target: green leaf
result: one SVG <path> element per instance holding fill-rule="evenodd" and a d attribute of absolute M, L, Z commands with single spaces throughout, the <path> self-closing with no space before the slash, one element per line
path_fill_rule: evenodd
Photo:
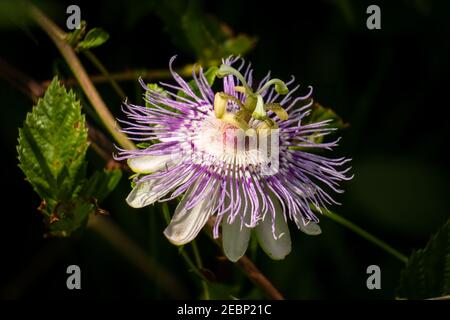
<path fill-rule="evenodd" d="M 211 65 L 220 63 L 220 59 L 227 57 L 232 54 L 235 55 L 243 55 L 253 48 L 256 42 L 256 38 L 252 38 L 242 34 L 233 38 L 233 33 L 228 26 L 214 17 L 203 14 L 201 9 L 197 1 L 190 1 L 188 6 L 182 18 L 182 28 L 188 41 L 202 64 Z"/>
<path fill-rule="evenodd" d="M 67 34 L 67 37 L 66 40 L 69 45 L 77 47 L 76 46 L 81 40 L 85 34 L 87 25 L 86 21 L 81 21 L 80 24 L 80 28 L 74 30 L 74 31 Z"/>
<path fill-rule="evenodd" d="M 323 106 L 316 102 L 312 106 L 312 110 L 310 115 L 305 119 L 305 124 L 321 122 L 327 120 L 332 120 L 325 126 L 329 128 L 342 129 L 348 126 L 343 121 L 332 109 L 323 107 Z M 316 143 L 320 143 L 324 140 L 324 136 L 320 134 L 316 135 L 311 133 L 309 140 Z M 302 150 L 305 148 L 301 146 L 293 146 L 289 149 Z M 310 100 L 306 100 L 305 105 L 310 102 Z M 307 147 L 305 150 L 309 150 Z"/>
<path fill-rule="evenodd" d="M 240 34 L 235 37 L 230 38 L 223 43 L 223 52 L 221 56 L 226 57 L 230 55 L 244 55 L 248 52 L 253 49 L 257 42 L 257 38 L 248 36 L 244 34 Z"/>
<path fill-rule="evenodd" d="M 450 219 L 444 225 L 429 241 L 425 248 L 414 251 L 408 260 L 408 262 L 401 274 L 400 284 L 397 291 L 397 297 L 411 299 L 423 299 L 449 295 L 450 293 Z"/>
<path fill-rule="evenodd" d="M 327 108 L 316 102 L 312 105 L 312 111 L 310 115 L 307 120 L 307 123 L 313 123 L 331 119 L 333 121 L 329 122 L 328 127 L 334 127 L 332 128 L 342 129 L 346 127 L 346 125 L 340 116 L 335 113 L 331 108 Z"/>
<path fill-rule="evenodd" d="M 85 197 L 80 197 L 80 192 L 85 181 L 86 171 L 85 155 L 88 147 L 87 130 L 84 117 L 81 112 L 81 107 L 79 102 L 72 91 L 67 92 L 65 88 L 59 84 L 58 79 L 55 77 L 44 95 L 27 115 L 23 128 L 19 129 L 19 143 L 17 147 L 19 164 L 27 179 L 42 199 L 39 209 L 43 214 L 48 231 L 47 235 L 56 236 L 68 236 L 85 224 L 90 213 L 94 211 L 95 204 Z M 103 195 L 105 187 L 98 182 L 96 191 Z M 113 180 L 106 185 L 108 187 L 117 182 Z"/>
<path fill-rule="evenodd" d="M 62 201 L 72 199 L 77 193 L 85 176 L 85 166 L 84 158 L 88 146 L 85 119 L 81 112 L 81 107 L 72 91 L 67 92 L 65 88 L 59 84 L 55 76 L 44 96 L 27 116 L 22 129 L 19 129 L 19 143 L 17 148 L 20 167 L 36 192 L 44 199 Z"/>
<path fill-rule="evenodd" d="M 234 36 L 232 31 L 229 26 L 215 17 L 204 12 L 201 2 L 197 0 L 183 1 L 185 0 L 175 0 L 173 1 L 152 1 L 152 6 L 164 23 L 166 31 L 170 34 L 173 43 L 180 48 L 184 50 L 190 50 L 203 65 L 208 66 L 219 64 L 221 58 L 227 58 L 230 54 L 239 55 L 243 55 L 253 48 L 257 39 L 244 35 Z"/>
<path fill-rule="evenodd" d="M 89 31 L 86 35 L 84 39 L 77 44 L 76 49 L 80 51 L 100 46 L 101 45 L 106 42 L 109 38 L 109 34 L 107 32 L 100 28 L 94 28 Z"/>
<path fill-rule="evenodd" d="M 75 201 L 71 201 L 57 205 L 54 210 L 51 217 L 46 220 L 48 232 L 46 235 L 49 236 L 54 236 L 65 237 L 69 236 L 74 232 L 85 226 L 87 222 L 90 213 L 94 211 L 95 207 L 93 203 L 86 201 L 80 200 Z"/>
<path fill-rule="evenodd" d="M 148 90 L 149 89 L 155 91 L 159 93 L 165 97 L 167 97 L 169 96 L 166 90 L 157 84 L 155 83 L 147 83 Z M 152 108 L 152 105 L 147 101 L 145 101 L 145 106 L 148 108 Z M 149 93 L 147 90 L 145 93 L 146 97 L 150 96 L 149 95 Z M 145 100 L 147 100 L 146 98 Z"/>
<path fill-rule="evenodd" d="M 96 171 L 89 179 L 84 185 L 83 189 L 81 190 L 80 194 L 87 199 L 95 198 L 99 201 L 104 200 L 115 188 L 119 182 L 122 176 L 122 172 L 120 169 L 110 170 L 106 170 L 100 171 Z"/>

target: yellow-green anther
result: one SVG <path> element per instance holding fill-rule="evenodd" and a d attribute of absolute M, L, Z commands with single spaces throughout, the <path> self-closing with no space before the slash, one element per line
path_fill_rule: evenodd
<path fill-rule="evenodd" d="M 217 71 L 216 74 L 217 77 L 222 78 L 229 75 L 233 75 L 237 77 L 241 82 L 246 89 L 251 91 L 250 87 L 248 86 L 246 81 L 244 77 L 239 71 L 232 67 L 228 65 L 224 64 L 223 63 Z"/>
<path fill-rule="evenodd" d="M 222 118 L 227 109 L 227 102 L 228 100 L 225 96 L 224 98 L 224 94 L 220 92 L 219 92 L 215 94 L 214 103 L 214 111 L 216 118 Z"/>
<path fill-rule="evenodd" d="M 267 114 L 266 113 L 263 99 L 261 95 L 257 95 L 257 99 L 256 106 L 252 114 L 252 117 L 258 120 L 264 120 L 267 118 Z"/>
<path fill-rule="evenodd" d="M 283 121 L 288 120 L 288 113 L 282 108 L 280 104 L 276 103 L 269 103 L 271 104 L 266 104 L 266 108 L 269 110 L 273 111 L 278 117 L 279 119 Z"/>
<path fill-rule="evenodd" d="M 229 112 L 227 112 L 222 116 L 221 120 L 224 122 L 232 125 L 243 130 L 245 132 L 250 128 L 247 122 L 234 114 Z"/>
<path fill-rule="evenodd" d="M 284 95 L 288 93 L 290 91 L 289 90 L 286 84 L 282 80 L 275 78 L 276 79 L 272 79 L 265 83 L 265 85 L 259 90 L 258 90 L 257 94 L 259 94 L 263 92 L 267 89 L 272 85 L 276 86 L 275 87 L 275 91 L 279 94 Z"/>
<path fill-rule="evenodd" d="M 247 136 L 251 136 L 252 137 L 256 135 L 257 131 L 255 129 L 251 128 L 249 128 L 249 129 L 245 131 L 245 133 Z"/>
<path fill-rule="evenodd" d="M 260 129 L 261 130 L 278 129 L 279 127 L 277 123 L 271 119 L 267 118 L 269 119 L 267 119 L 259 124 L 257 128 L 259 133 Z"/>
<path fill-rule="evenodd" d="M 247 95 L 245 102 L 245 110 L 252 113 L 255 110 L 257 102 L 257 96 L 254 94 L 249 94 L 251 95 Z"/>

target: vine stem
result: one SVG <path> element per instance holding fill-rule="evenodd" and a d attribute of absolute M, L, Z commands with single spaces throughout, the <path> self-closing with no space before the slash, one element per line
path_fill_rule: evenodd
<path fill-rule="evenodd" d="M 90 78 L 93 83 L 99 84 L 109 82 L 112 80 L 116 82 L 131 81 L 129 80 L 135 81 L 139 78 L 149 80 L 153 80 L 168 79 L 172 77 L 170 71 L 164 70 L 124 70 L 126 71 L 114 72 L 110 72 L 108 76 L 106 76 L 103 74 L 94 74 L 90 75 Z M 193 66 L 192 64 L 188 64 L 183 67 L 175 70 L 180 76 L 184 76 L 188 77 L 192 74 Z M 69 79 L 62 80 L 64 84 L 69 86 L 73 86 L 78 84 L 77 79 L 73 78 L 67 78 Z M 46 80 L 42 82 L 43 87 L 48 87 L 52 80 Z"/>
<path fill-rule="evenodd" d="M 111 85 L 117 94 L 123 100 L 126 96 L 125 92 L 122 89 L 118 84 L 115 79 L 113 79 L 107 69 L 103 64 L 97 57 L 96 55 L 89 50 L 85 50 L 82 52 L 85 56 L 101 73 L 108 81 Z"/>
<path fill-rule="evenodd" d="M 104 102 L 97 91 L 73 49 L 66 41 L 67 34 L 63 31 L 40 10 L 35 6 L 30 4 L 30 14 L 33 19 L 48 35 L 54 43 L 66 61 L 92 105 L 95 109 L 103 123 L 110 133 L 121 147 L 128 149 L 135 149 L 135 145 L 129 140 L 127 136 L 120 131 L 120 128 Z"/>
<path fill-rule="evenodd" d="M 198 269 L 201 270 L 203 269 L 203 265 L 200 253 L 195 239 L 192 242 L 192 247 L 194 255 L 194 256 Z M 203 292 L 205 301 L 206 300 L 210 300 L 210 294 L 209 290 L 208 281 L 203 279 L 202 282 Z"/>
<path fill-rule="evenodd" d="M 280 291 L 274 286 L 271 282 L 256 266 L 251 259 L 250 259 L 245 255 L 236 262 L 248 279 L 265 293 L 268 298 L 275 300 L 284 300 L 284 298 Z M 208 235 L 213 241 L 217 246 L 223 250 L 222 243 L 221 239 L 214 239 L 213 235 L 213 230 L 215 221 L 215 217 L 211 217 L 208 221 L 205 227 Z"/>
<path fill-rule="evenodd" d="M 406 264 L 408 260 L 407 256 L 401 253 L 397 250 L 392 247 L 385 242 L 366 231 L 352 222 L 344 218 L 337 214 L 326 209 L 322 208 L 322 212 L 319 212 L 317 209 L 313 208 L 314 212 L 321 213 L 332 220 L 349 229 L 363 238 L 374 244 L 400 261 Z"/>
<path fill-rule="evenodd" d="M 193 262 L 191 258 L 186 251 L 183 246 L 179 247 L 179 252 L 181 256 L 185 261 L 191 271 L 199 277 L 202 282 L 202 287 L 204 292 L 204 296 L 205 300 L 209 300 L 210 298 L 208 284 L 208 279 L 204 276 L 200 270 L 202 268 L 202 264 L 200 256 L 196 244 L 193 247 L 194 254 L 196 261 L 196 263 Z M 164 218 L 167 225 L 169 224 L 171 219 L 168 205 L 165 201 L 161 205 L 163 213 Z"/>

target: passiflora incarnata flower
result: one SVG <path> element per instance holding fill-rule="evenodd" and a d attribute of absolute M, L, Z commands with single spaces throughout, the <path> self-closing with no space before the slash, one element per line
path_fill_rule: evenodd
<path fill-rule="evenodd" d="M 318 138 L 330 133 L 329 120 L 312 123 L 306 122 L 312 106 L 311 87 L 305 96 L 293 97 L 299 86 L 289 89 L 295 78 L 286 83 L 278 79 L 271 79 L 269 74 L 255 86 L 253 82 L 251 68 L 238 58 L 225 59 L 219 68 L 193 71 L 193 80 L 189 83 L 182 79 L 171 67 L 175 57 L 170 60 L 170 70 L 176 84 L 144 85 L 147 106 L 137 106 L 125 102 L 123 109 L 129 120 L 121 121 L 127 128 L 123 130 L 135 141 L 148 143 L 142 148 L 135 150 L 119 150 L 117 160 L 127 159 L 130 167 L 137 174 L 134 179 L 135 185 L 126 200 L 130 206 L 140 208 L 154 203 L 182 197 L 164 234 L 174 245 L 183 245 L 194 239 L 209 220 L 214 223 L 213 234 L 216 238 L 222 233 L 224 254 L 232 261 L 236 261 L 244 255 L 253 231 L 261 246 L 272 259 L 282 259 L 291 251 L 291 242 L 287 220 L 292 220 L 299 229 L 309 235 L 320 234 L 319 220 L 313 212 L 336 202 L 327 191 L 340 192 L 339 181 L 352 179 L 346 175 L 350 168 L 338 169 L 350 160 L 343 158 L 332 159 L 313 153 L 324 149 L 331 150 L 339 141 L 324 142 Z M 212 80 L 216 77 L 222 79 L 217 91 L 213 89 Z"/>

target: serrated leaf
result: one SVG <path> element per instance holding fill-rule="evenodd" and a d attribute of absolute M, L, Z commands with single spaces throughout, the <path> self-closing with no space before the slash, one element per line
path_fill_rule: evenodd
<path fill-rule="evenodd" d="M 43 98 L 39 100 L 36 106 L 28 113 L 22 129 L 19 129 L 19 143 L 17 147 L 20 167 L 36 192 L 44 199 L 62 201 L 69 200 L 75 196 L 85 176 L 85 166 L 84 158 L 88 146 L 85 119 L 81 112 L 81 107 L 79 102 L 72 91 L 67 92 L 65 88 L 59 84 L 57 78 L 55 77 L 46 92 Z"/>
<path fill-rule="evenodd" d="M 449 295 L 450 293 L 450 219 L 444 225 L 430 240 L 424 249 L 416 250 L 412 253 L 404 270 L 402 271 L 399 286 L 397 290 L 397 296 L 401 298 L 414 299 L 423 299 Z"/>
<path fill-rule="evenodd" d="M 80 194 L 87 199 L 94 198 L 101 201 L 107 197 L 115 188 L 119 182 L 122 176 L 122 171 L 118 169 L 112 170 L 106 170 L 101 171 L 96 171 L 89 179 L 85 184 Z"/>
<path fill-rule="evenodd" d="M 76 49 L 80 51 L 83 50 L 92 48 L 97 47 L 101 45 L 106 42 L 109 38 L 109 34 L 107 32 L 100 28 L 93 28 L 88 32 L 83 40 L 78 43 Z"/>

